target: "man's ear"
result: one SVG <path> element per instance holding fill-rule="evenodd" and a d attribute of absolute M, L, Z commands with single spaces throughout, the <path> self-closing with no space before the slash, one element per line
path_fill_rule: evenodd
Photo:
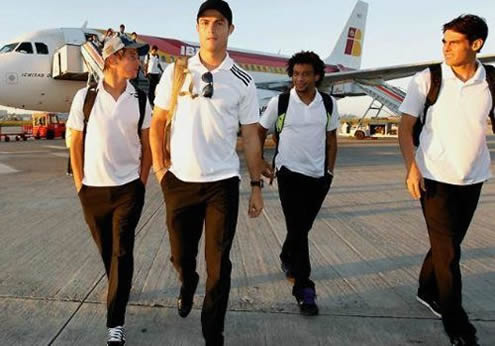
<path fill-rule="evenodd" d="M 234 32 L 235 28 L 235 27 L 232 23 L 229 28 L 229 36 Z"/>
<path fill-rule="evenodd" d="M 476 39 L 476 40 L 472 42 L 471 47 L 473 51 L 479 52 L 483 46 L 484 45 L 484 41 L 480 38 L 481 39 Z"/>

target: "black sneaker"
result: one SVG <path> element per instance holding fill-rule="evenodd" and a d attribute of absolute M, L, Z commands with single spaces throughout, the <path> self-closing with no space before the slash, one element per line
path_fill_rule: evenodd
<path fill-rule="evenodd" d="M 467 337 L 463 336 L 456 336 L 451 338 L 452 346 L 480 346 L 477 341 L 477 340 L 476 336 L 471 336 Z"/>
<path fill-rule="evenodd" d="M 188 316 L 188 315 L 192 309 L 194 296 L 199 280 L 199 276 L 196 272 L 192 284 L 190 287 L 185 287 L 183 284 L 180 290 L 180 295 L 177 300 L 177 306 L 179 315 L 184 318 Z"/>
<path fill-rule="evenodd" d="M 425 306 L 429 308 L 432 313 L 438 318 L 442 318 L 440 306 L 437 300 L 425 294 L 422 294 L 418 289 L 418 293 L 416 297 L 416 300 Z"/>
<path fill-rule="evenodd" d="M 311 316 L 318 315 L 319 311 L 318 307 L 316 303 L 316 294 L 314 288 L 305 288 L 300 291 L 300 294 L 296 294 L 296 299 L 300 309 L 301 315 Z"/>
<path fill-rule="evenodd" d="M 108 332 L 107 345 L 110 346 L 120 346 L 125 345 L 126 340 L 125 335 L 125 330 L 123 326 L 116 326 L 118 327 L 108 328 Z"/>
<path fill-rule="evenodd" d="M 281 266 L 282 271 L 284 272 L 287 279 L 292 280 L 294 279 L 294 276 L 292 272 L 289 264 L 285 262 L 282 261 Z"/>

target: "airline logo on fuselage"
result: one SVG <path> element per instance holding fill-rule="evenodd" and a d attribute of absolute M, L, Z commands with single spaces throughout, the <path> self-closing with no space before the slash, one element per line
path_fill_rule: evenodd
<path fill-rule="evenodd" d="M 362 43 L 361 45 L 362 37 L 362 32 L 361 30 L 356 28 L 350 27 L 348 33 L 347 43 L 346 46 L 344 54 L 353 56 L 357 57 L 361 56 L 362 52 Z"/>

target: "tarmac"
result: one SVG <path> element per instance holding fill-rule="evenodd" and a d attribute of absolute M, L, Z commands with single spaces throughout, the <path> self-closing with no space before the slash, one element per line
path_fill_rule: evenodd
<path fill-rule="evenodd" d="M 428 238 L 419 203 L 410 198 L 404 186 L 405 170 L 396 140 L 357 141 L 343 138 L 340 143 L 335 180 L 310 234 L 310 248 L 312 264 L 312 279 L 316 282 L 320 315 L 315 317 L 301 317 L 291 293 L 291 285 L 280 270 L 279 254 L 285 233 L 285 225 L 276 186 L 267 186 L 263 191 L 265 209 L 259 218 L 251 219 L 247 216 L 249 185 L 246 168 L 242 164 L 241 201 L 237 232 L 231 254 L 233 264 L 232 287 L 225 328 L 225 345 L 298 345 L 449 345 L 441 323 L 428 309 L 416 302 L 417 278 L 422 260 L 428 248 Z M 66 177 L 67 151 L 62 140 L 46 141 L 0 142 L 0 345 L 104 345 L 106 338 L 106 279 L 103 266 L 85 223 L 71 177 Z M 204 252 L 200 250 L 198 267 L 201 278 L 192 312 L 187 319 L 180 318 L 175 309 L 179 287 L 178 278 L 169 260 L 170 252 L 164 220 L 164 208 L 162 194 L 155 180 L 149 179 L 145 207 L 136 233 L 134 281 L 127 316 L 127 345 L 202 345 L 200 318 L 205 278 Z M 493 215 L 495 200 L 495 183 L 491 180 L 484 185 L 478 208 L 463 245 L 462 269 L 463 277 L 463 304 L 476 328 L 482 345 L 495 345 L 495 219 Z M 495 157 L 495 136 L 488 138 L 492 161 Z"/>

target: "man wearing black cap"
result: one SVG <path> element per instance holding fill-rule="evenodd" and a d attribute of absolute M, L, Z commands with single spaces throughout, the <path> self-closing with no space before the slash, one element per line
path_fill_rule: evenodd
<path fill-rule="evenodd" d="M 234 63 L 227 53 L 228 36 L 234 31 L 231 9 L 225 1 L 210 1 L 202 3 L 197 16 L 197 29 L 200 41 L 200 52 L 189 59 L 187 68 L 182 74 L 173 63 L 166 69 L 156 90 L 155 107 L 151 130 L 151 142 L 153 154 L 153 168 L 162 188 L 166 204 L 167 224 L 171 247 L 171 260 L 179 274 L 182 284 L 178 301 L 179 316 L 187 317 L 193 305 L 193 298 L 199 278 L 196 268 L 196 258 L 203 227 L 205 225 L 205 251 L 207 270 L 206 292 L 201 317 L 203 335 L 208 346 L 224 345 L 223 329 L 229 296 L 232 266 L 229 256 L 236 228 L 239 203 L 239 159 L 235 151 L 239 124 L 241 124 L 244 151 L 251 180 L 251 194 L 248 213 L 250 217 L 257 217 L 262 209 L 260 144 L 257 138 L 257 123 L 259 115 L 255 84 L 251 76 Z M 176 69 L 185 79 L 180 94 L 174 80 Z M 169 135 L 164 136 L 166 124 L 171 124 Z M 179 95 L 176 108 L 173 95 Z M 165 152 L 163 143 L 167 143 L 171 142 Z M 169 111 L 174 116 L 169 118 Z"/>
<path fill-rule="evenodd" d="M 151 107 L 144 92 L 137 91 L 128 80 L 136 77 L 139 65 L 139 55 L 145 55 L 149 49 L 148 45 L 132 42 L 124 37 L 117 36 L 108 40 L 103 48 L 104 76 L 96 88 L 92 87 L 79 90 L 73 101 L 67 125 L 71 132 L 71 142 L 70 147 L 74 182 L 84 212 L 84 216 L 103 261 L 108 280 L 107 311 L 108 345 L 125 345 L 124 325 L 126 308 L 132 284 L 133 268 L 133 252 L 135 232 L 144 203 L 145 188 L 151 164 L 151 152 L 149 144 L 149 129 L 151 121 Z"/>

